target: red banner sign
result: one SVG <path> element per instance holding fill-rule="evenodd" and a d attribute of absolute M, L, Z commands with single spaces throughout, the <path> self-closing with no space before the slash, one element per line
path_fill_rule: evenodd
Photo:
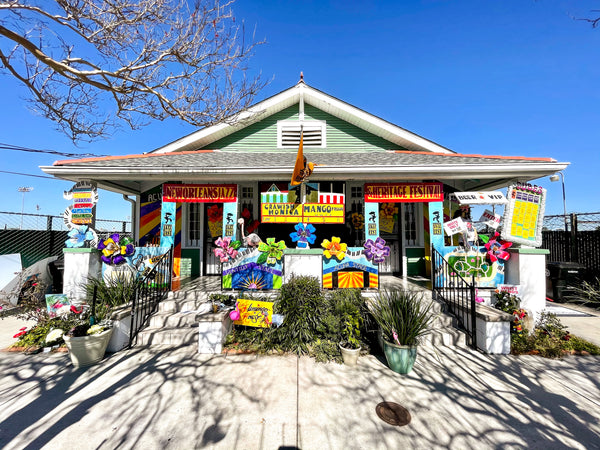
<path fill-rule="evenodd" d="M 442 183 L 370 183 L 364 185 L 365 198 L 365 202 L 377 202 L 381 203 L 388 202 L 426 202 L 443 201 L 443 187 Z"/>
<path fill-rule="evenodd" d="M 237 185 L 203 184 L 163 184 L 163 201 L 170 202 L 198 203 L 219 202 L 235 202 L 237 199 Z"/>

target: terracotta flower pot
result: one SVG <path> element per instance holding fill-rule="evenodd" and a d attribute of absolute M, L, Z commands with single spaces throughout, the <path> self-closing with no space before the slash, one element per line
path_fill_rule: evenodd
<path fill-rule="evenodd" d="M 98 363 L 103 358 L 113 330 L 110 328 L 98 334 L 78 337 L 70 337 L 65 335 L 63 338 L 68 349 L 73 366 L 77 368 L 92 365 Z"/>

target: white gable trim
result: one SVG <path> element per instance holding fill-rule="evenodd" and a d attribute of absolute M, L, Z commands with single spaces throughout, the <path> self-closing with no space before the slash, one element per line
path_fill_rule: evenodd
<path fill-rule="evenodd" d="M 301 96 L 304 102 L 382 138 L 413 151 L 426 151 L 440 153 L 455 153 L 455 152 L 364 111 L 307 85 L 302 81 L 294 86 L 259 103 L 240 113 L 232 123 L 222 123 L 207 127 L 150 152 L 151 153 L 167 153 L 177 151 L 187 151 L 202 148 L 247 126 L 257 122 L 295 104 L 300 103 Z"/>

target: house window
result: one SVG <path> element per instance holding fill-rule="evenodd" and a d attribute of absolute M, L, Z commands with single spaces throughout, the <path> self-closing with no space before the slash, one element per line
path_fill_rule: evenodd
<path fill-rule="evenodd" d="M 277 121 L 277 144 L 278 148 L 298 148 L 300 140 L 301 124 L 303 127 L 303 147 L 314 148 L 326 148 L 326 121 Z"/>
<path fill-rule="evenodd" d="M 187 217 L 186 224 L 185 243 L 187 248 L 200 247 L 201 237 L 203 203 L 187 203 Z"/>
<path fill-rule="evenodd" d="M 421 204 L 417 203 L 403 203 L 404 227 L 404 231 L 405 245 L 408 247 L 418 247 L 423 246 L 423 240 L 421 232 L 421 225 L 423 216 Z"/>

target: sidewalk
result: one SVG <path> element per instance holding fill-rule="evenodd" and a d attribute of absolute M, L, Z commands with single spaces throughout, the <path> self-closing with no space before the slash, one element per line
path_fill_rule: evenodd
<path fill-rule="evenodd" d="M 490 356 L 467 350 L 444 348 L 422 352 L 412 373 L 403 377 L 393 372 L 375 356 L 362 356 L 357 367 L 316 363 L 309 358 L 292 356 L 200 355 L 189 347 L 176 350 L 137 349 L 121 352 L 86 370 L 74 370 L 65 354 L 45 354 L 31 355 L 0 353 L 1 384 L 0 389 L 0 447 L 11 449 L 39 448 L 120 449 L 206 448 L 223 449 L 275 449 L 285 446 L 305 449 L 496 448 L 600 448 L 600 357 L 568 357 L 561 360 L 549 360 L 534 356 Z M 389 426 L 376 415 L 375 406 L 382 401 L 396 402 L 408 409 L 413 420 L 404 427 Z"/>

